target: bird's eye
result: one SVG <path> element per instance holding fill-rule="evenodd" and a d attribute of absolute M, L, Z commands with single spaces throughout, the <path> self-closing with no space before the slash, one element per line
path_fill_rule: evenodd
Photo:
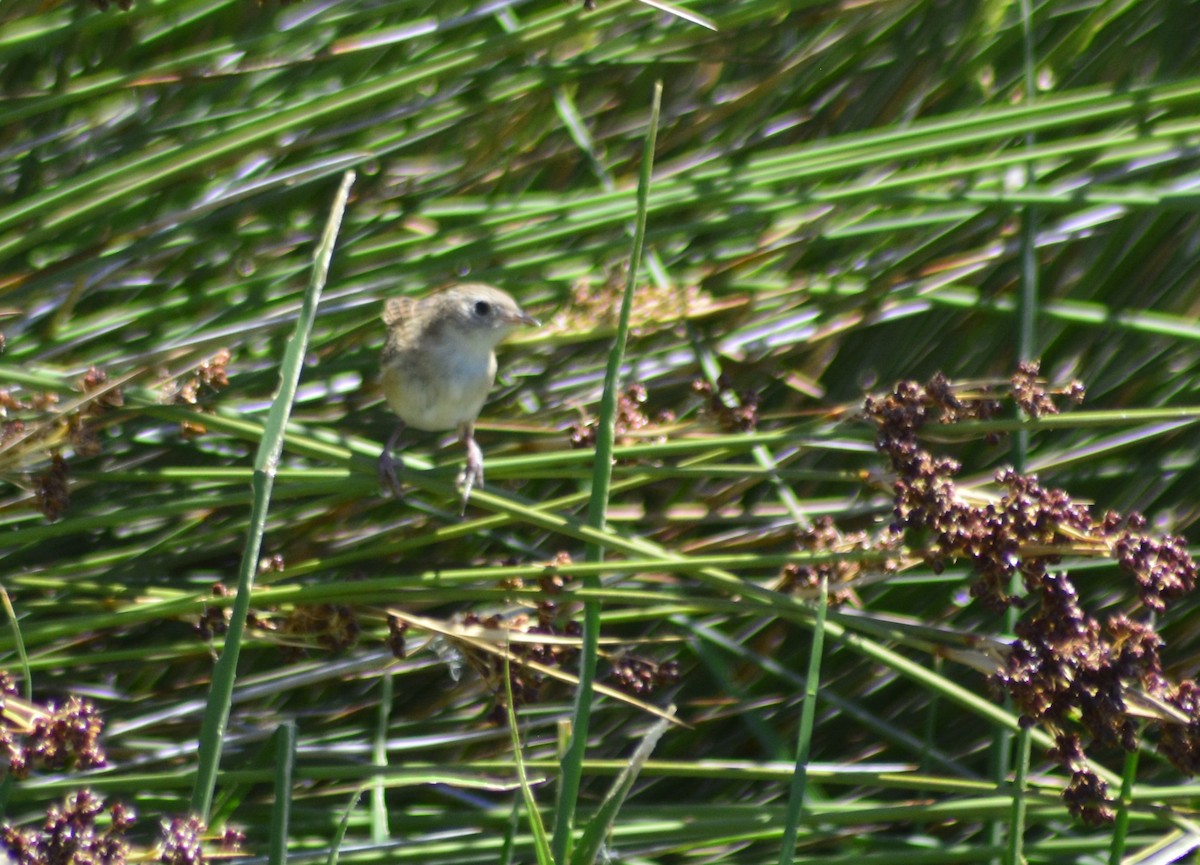
<path fill-rule="evenodd" d="M 481 317 L 486 317 L 491 314 L 492 309 L 491 305 L 487 301 L 479 300 L 474 305 L 474 310 L 475 314 Z"/>

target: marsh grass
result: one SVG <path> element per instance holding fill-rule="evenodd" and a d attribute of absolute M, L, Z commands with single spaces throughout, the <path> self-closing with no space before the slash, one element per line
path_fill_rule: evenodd
<path fill-rule="evenodd" d="M 592 13 L 563 1 L 258 4 L 241 0 L 139 0 L 126 12 L 74 1 L 8 0 L 0 7 L 0 386 L 6 391 L 0 470 L 0 543 L 12 622 L 0 635 L 8 671 L 37 705 L 83 696 L 103 714 L 109 767 L 93 774 L 40 772 L 6 785 L 5 819 L 27 827 L 81 786 L 138 809 L 132 839 L 150 846 L 160 821 L 197 809 L 197 747 L 240 566 L 255 576 L 208 821 L 242 828 L 253 856 L 428 863 L 534 861 L 505 704 L 512 688 L 528 786 L 548 827 L 583 829 L 657 717 L 601 692 L 590 702 L 576 811 L 553 813 L 575 692 L 571 680 L 504 682 L 502 662 L 468 647 L 542 611 L 557 631 L 597 610 L 599 683 L 678 665 L 639 700 L 679 710 L 618 811 L 603 851 L 622 862 L 1098 862 L 1162 845 L 1159 862 L 1187 856 L 1200 837 L 1186 813 L 1200 790 L 1145 742 L 1133 765 L 1118 748 L 1088 749 L 1113 794 L 1130 784 L 1117 830 L 1076 822 L 1059 797 L 1067 777 L 1044 757 L 1051 739 L 1034 729 L 1028 768 L 1004 760 L 1018 717 L 966 658 L 1014 626 L 969 598 L 970 564 L 923 565 L 917 532 L 897 573 L 871 545 L 820 555 L 799 550 L 798 533 L 830 516 L 842 532 L 877 532 L 893 518 L 885 461 L 860 410 L 864 395 L 940 371 L 970 387 L 1007 380 L 1021 359 L 1040 356 L 1047 381 L 1088 385 L 1084 406 L 1034 423 L 1008 414 L 932 434 L 929 447 L 964 462 L 963 491 L 996 496 L 995 469 L 1016 462 L 1095 509 L 1145 512 L 1153 530 L 1193 536 L 1200 375 L 1195 204 L 1200 174 L 1200 89 L 1189 5 L 1105 2 L 1021 4 L 787 3 L 687 4 L 716 23 L 716 32 L 634 1 L 600 0 Z M 408 443 L 402 503 L 379 494 L 373 464 L 391 423 L 375 384 L 382 299 L 467 277 L 501 284 L 546 324 L 502 349 L 500 380 L 478 428 L 489 481 L 460 519 L 454 485 L 462 454 L 435 435 Z M 246 563 L 255 466 L 340 177 L 357 172 L 300 371 L 261 532 L 261 561 Z M 656 81 L 663 99 L 616 409 L 615 461 L 600 521 L 593 499 L 594 432 L 638 215 L 638 178 Z M 828 609 L 820 665 L 809 664 L 820 591 L 774 592 L 788 567 L 835 559 L 862 577 L 848 605 Z M 1108 559 L 1069 551 L 1063 561 L 1091 615 L 1146 615 L 1130 582 Z M 1156 620 L 1170 677 L 1195 675 L 1195 600 L 1185 599 Z M 463 630 L 464 641 L 389 624 L 389 608 Z M 810 732 L 800 735 L 808 674 L 820 671 Z M 1009 844 L 1016 802 L 1027 830 Z M 563 670 L 579 672 L 564 641 Z"/>

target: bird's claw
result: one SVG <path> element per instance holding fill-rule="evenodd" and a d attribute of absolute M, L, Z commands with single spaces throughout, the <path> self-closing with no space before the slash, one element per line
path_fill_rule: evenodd
<path fill-rule="evenodd" d="M 406 425 L 402 421 L 394 429 L 379 455 L 377 472 L 380 485 L 383 489 L 397 499 L 402 499 L 400 484 L 396 473 L 397 461 L 393 460 L 391 455 L 398 443 Z"/>
<path fill-rule="evenodd" d="M 389 453 L 385 450 L 379 457 L 377 474 L 380 485 L 383 490 L 397 499 L 402 499 L 401 487 L 396 472 L 397 461 L 393 460 Z"/>
<path fill-rule="evenodd" d="M 458 479 L 458 484 L 461 489 L 462 511 L 464 515 L 472 489 L 477 486 L 481 488 L 484 486 L 483 459 L 482 452 L 472 437 L 467 437 L 462 439 L 467 451 L 467 462 Z"/>

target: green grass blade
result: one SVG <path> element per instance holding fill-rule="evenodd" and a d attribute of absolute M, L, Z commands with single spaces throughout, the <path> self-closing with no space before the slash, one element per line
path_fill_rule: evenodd
<path fill-rule="evenodd" d="M 554 865 L 550 841 L 527 774 L 514 703 L 510 665 L 510 652 L 504 651 L 504 674 L 506 701 L 505 707 L 511 745 L 521 793 L 527 812 L 538 865 Z"/>
<path fill-rule="evenodd" d="M 628 763 L 612 782 L 609 790 L 584 829 L 571 855 L 570 865 L 593 865 L 600 856 L 606 840 L 615 827 L 620 810 L 638 777 L 660 739 L 671 725 L 667 719 L 659 719 L 652 724 L 639 743 Z"/>
<path fill-rule="evenodd" d="M 226 725 L 228 720 L 239 655 L 263 538 L 275 475 L 313 324 L 354 175 L 347 172 L 341 183 L 315 256 L 310 283 L 280 369 L 280 384 L 263 429 L 263 436 L 255 456 L 250 523 L 240 563 L 235 601 L 222 652 L 213 674 L 213 682 L 202 725 L 199 746 L 199 767 L 191 800 L 192 811 L 206 821 L 211 807 Z"/>
<path fill-rule="evenodd" d="M 297 731 L 295 722 L 290 720 L 280 724 L 275 737 L 275 777 L 270 834 L 269 865 L 286 865 L 290 835 L 289 829 L 292 809 L 292 787 L 295 768 Z"/>
<path fill-rule="evenodd" d="M 805 694 L 798 728 L 795 767 L 789 791 L 785 823 L 779 859 L 780 865 L 791 865 L 795 861 L 796 845 L 801 815 L 806 803 L 808 780 L 808 766 L 810 759 L 817 697 L 820 683 L 828 599 L 828 580 L 822 577 L 817 605 L 816 619 L 813 626 L 811 646 L 805 684 Z"/>
<path fill-rule="evenodd" d="M 601 532 L 606 526 L 615 439 L 615 419 L 620 376 L 629 330 L 630 315 L 646 233 L 647 210 L 662 94 L 661 82 L 655 85 L 637 195 L 637 215 L 627 278 L 623 294 L 616 335 L 608 359 L 597 431 L 591 494 L 588 511 L 588 527 Z M 553 861 L 567 862 L 586 750 L 592 701 L 592 685 L 596 674 L 600 624 L 600 606 L 593 602 L 584 605 L 584 626 L 578 687 L 575 698 L 570 743 L 564 756 L 560 773 L 553 839 Z M 600 544 L 588 543 L 585 558 L 590 562 L 603 562 L 604 549 Z M 587 588 L 599 588 L 598 578 L 584 579 Z"/>
<path fill-rule="evenodd" d="M 373 744 L 372 761 L 375 766 L 386 769 L 388 762 L 387 746 L 389 730 L 390 712 L 393 699 L 393 673 L 385 672 L 381 678 L 379 704 Z M 389 820 L 385 795 L 386 790 L 382 777 L 371 790 L 371 838 L 374 843 L 382 845 L 390 836 Z"/>
<path fill-rule="evenodd" d="M 365 789 L 360 787 L 352 796 L 341 816 L 336 830 L 331 840 L 329 854 L 326 860 L 326 865 L 338 865 L 342 846 L 349 826 L 351 818 Z"/>

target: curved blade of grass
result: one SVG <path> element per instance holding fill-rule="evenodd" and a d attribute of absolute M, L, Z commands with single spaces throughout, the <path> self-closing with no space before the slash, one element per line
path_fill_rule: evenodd
<path fill-rule="evenodd" d="M 33 702 L 32 673 L 22 634 L 18 617 L 12 605 L 10 597 L 6 589 L 0 585 L 0 598 L 9 621 L 11 628 L 13 644 L 16 650 L 22 675 L 22 690 L 26 700 Z M 16 778 L 12 773 L 8 773 L 0 784 L 0 816 L 6 813 L 9 795 Z"/>
<path fill-rule="evenodd" d="M 382 674 L 375 738 L 372 744 L 372 764 L 386 770 L 388 762 L 387 742 L 391 707 L 394 693 L 394 677 L 390 670 Z M 386 789 L 381 781 L 375 784 L 371 792 L 370 819 L 372 843 L 383 844 L 390 836 L 388 814 L 385 797 Z"/>
<path fill-rule="evenodd" d="M 516 836 L 519 828 L 520 816 L 520 801 L 514 798 L 513 805 L 508 821 L 505 826 L 503 842 L 497 861 L 497 865 L 513 865 L 516 841 Z"/>
<path fill-rule="evenodd" d="M 588 527 L 601 531 L 605 529 L 612 472 L 618 382 L 628 336 L 633 294 L 645 239 L 648 201 L 663 84 L 659 80 L 655 86 L 637 193 L 637 213 L 628 273 L 620 311 L 617 333 L 608 360 L 597 432 L 592 492 L 588 514 Z M 585 604 L 583 643 L 580 659 L 579 685 L 575 699 L 571 739 L 562 762 L 552 848 L 554 862 L 566 862 L 586 748 L 599 641 L 600 613 L 598 604 L 591 602 Z M 586 562 L 603 561 L 604 546 L 590 541 L 586 548 Z M 584 580 L 585 588 L 599 588 L 599 577 L 591 577 Z"/>
<path fill-rule="evenodd" d="M 453 644 L 461 644 L 480 654 L 501 655 L 506 665 L 516 661 L 524 668 L 546 677 L 577 686 L 580 679 L 558 668 L 514 655 L 507 647 L 510 641 L 523 642 L 527 640 L 512 640 L 516 635 L 505 633 L 503 646 L 495 641 L 465 633 L 457 627 L 449 627 L 430 618 L 414 615 L 395 607 L 386 609 L 389 615 L 423 630 L 446 637 Z M 652 705 L 601 683 L 593 683 L 593 691 L 664 720 L 675 720 L 672 716 Z"/>
<path fill-rule="evenodd" d="M 783 839 L 779 859 L 780 865 L 790 865 L 794 860 L 801 813 L 805 803 L 817 693 L 820 679 L 828 597 L 828 579 L 823 577 L 820 582 L 820 594 L 818 600 L 816 620 L 813 627 L 811 648 L 805 686 L 805 694 L 797 737 L 796 762 L 789 793 Z"/>
<path fill-rule="evenodd" d="M 660 719 L 651 726 L 638 745 L 628 763 L 614 780 L 608 793 L 583 832 L 570 860 L 571 865 L 593 865 L 600 855 L 601 848 L 614 826 L 618 812 L 628 795 L 642 768 L 649 759 L 658 742 L 671 724 L 665 719 Z M 673 707 L 669 707 L 668 712 L 674 712 Z"/>
<path fill-rule="evenodd" d="M 718 31 L 717 24 L 708 17 L 661 0 L 640 0 L 642 3 L 713 31 Z"/>
<path fill-rule="evenodd" d="M 271 816 L 269 865 L 284 865 L 287 860 L 290 815 L 292 800 L 291 794 L 293 773 L 295 766 L 296 736 L 296 723 L 290 719 L 281 724 L 276 732 L 276 764 L 274 790 L 274 799 Z"/>
<path fill-rule="evenodd" d="M 1027 793 L 1026 786 L 1031 750 L 1030 729 L 1024 727 L 1015 734 L 999 729 L 993 747 L 994 780 L 999 784 L 1005 783 L 1011 764 L 1014 772 L 1012 810 L 1007 826 L 997 821 L 988 826 L 992 842 L 1001 843 L 1007 834 L 1006 864 L 1014 865 L 1025 861 L 1024 838 L 1027 813 Z M 1031 362 L 1041 353 L 1038 326 L 1040 315 L 1039 269 L 1037 243 L 1039 215 L 1035 206 L 1029 205 L 1020 209 L 1019 261 L 1021 274 L 1017 324 L 1018 355 L 1021 362 Z M 1031 3 L 1027 0 L 1020 0 L 1019 8 L 1022 27 L 1022 53 L 1025 103 L 1032 106 L 1036 102 L 1035 51 Z M 1028 467 L 1030 438 L 1027 430 L 1021 430 L 1013 438 L 1013 459 L 1018 472 L 1026 472 Z M 1024 184 L 1033 185 L 1037 180 L 1037 167 L 1032 157 L 1024 166 Z M 1018 623 L 1018 610 L 1014 605 L 1006 613 L 1006 631 L 1014 634 Z M 1014 574 L 1008 590 L 1020 598 L 1024 589 L 1021 578 Z M 1031 152 L 1036 144 L 1036 132 L 1029 131 L 1025 133 L 1024 149 Z M 1011 709 L 1013 699 L 1009 695 L 1004 704 Z"/>
<path fill-rule="evenodd" d="M 32 673 L 17 614 L 13 607 L 8 592 L 4 587 L 0 586 L 0 603 L 2 603 L 10 624 L 13 646 L 18 655 L 19 665 L 22 674 L 23 686 L 22 691 L 26 700 L 33 702 Z M 4 781 L 8 782 L 12 776 L 7 776 Z"/>
<path fill-rule="evenodd" d="M 527 776 L 515 711 L 508 651 L 506 651 L 504 661 L 504 674 L 506 698 L 506 712 L 513 751 L 513 756 L 518 776 L 521 791 L 529 817 L 529 821 L 538 863 L 538 865 L 553 865 L 554 861 L 551 854 L 550 847 L 544 824 L 537 806 L 537 802 Z"/>
<path fill-rule="evenodd" d="M 338 865 L 342 845 L 353 813 L 362 794 L 366 788 L 361 786 L 352 796 L 343 814 L 330 844 L 329 856 L 326 861 L 326 865 Z"/>
<path fill-rule="evenodd" d="M 269 412 L 255 460 L 252 482 L 253 498 L 250 521 L 238 575 L 238 588 L 221 656 L 214 670 L 213 681 L 200 733 L 197 777 L 191 800 L 192 811 L 206 821 L 211 807 L 225 728 L 228 720 L 237 666 L 274 480 L 286 430 L 321 292 L 325 284 L 334 246 L 354 175 L 347 171 L 338 190 L 314 261 L 310 283 L 302 304 L 294 333 L 287 347 L 281 368 L 279 389 Z"/>
<path fill-rule="evenodd" d="M 1129 832 L 1133 791 L 1136 776 L 1139 754 L 1137 750 L 1127 752 L 1123 768 L 1122 780 L 1108 859 L 1109 865 L 1118 865 L 1123 859 Z"/>

